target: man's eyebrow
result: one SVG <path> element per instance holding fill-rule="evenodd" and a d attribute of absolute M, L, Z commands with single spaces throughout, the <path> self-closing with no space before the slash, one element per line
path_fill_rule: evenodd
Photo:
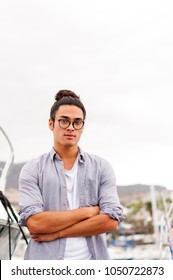
<path fill-rule="evenodd" d="M 63 116 L 63 115 L 59 117 L 69 119 L 69 117 L 67 116 Z"/>
<path fill-rule="evenodd" d="M 62 116 L 64 115 L 60 116 L 60 118 L 69 119 L 71 119 L 67 116 Z M 74 120 L 84 120 L 82 118 L 78 117 L 79 118 L 74 118 Z"/>

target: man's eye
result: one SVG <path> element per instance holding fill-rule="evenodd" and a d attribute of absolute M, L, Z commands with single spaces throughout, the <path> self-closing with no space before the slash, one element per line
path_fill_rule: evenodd
<path fill-rule="evenodd" d="M 66 124 L 70 121 L 63 119 L 61 119 L 61 122 L 65 124 Z"/>
<path fill-rule="evenodd" d="M 80 121 L 75 121 L 75 123 L 74 121 L 75 125 L 81 125 L 82 122 Z"/>

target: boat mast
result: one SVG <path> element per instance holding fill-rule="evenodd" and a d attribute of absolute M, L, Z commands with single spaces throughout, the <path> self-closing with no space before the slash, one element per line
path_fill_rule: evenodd
<path fill-rule="evenodd" d="M 158 244 L 158 238 L 159 234 L 158 227 L 158 223 L 157 208 L 156 198 L 155 187 L 154 185 L 151 185 L 150 188 L 151 197 L 152 209 L 153 226 L 154 232 L 154 241 L 157 246 Z"/>

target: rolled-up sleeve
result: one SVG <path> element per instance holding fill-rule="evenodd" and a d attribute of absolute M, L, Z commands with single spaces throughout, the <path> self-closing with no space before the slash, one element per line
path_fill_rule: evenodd
<path fill-rule="evenodd" d="M 122 222 L 124 220 L 123 211 L 123 207 L 120 203 L 118 193 L 117 194 L 116 179 L 115 174 L 113 169 L 109 162 L 105 161 L 103 161 L 101 165 L 102 172 L 101 173 L 99 193 L 99 198 L 100 214 L 107 214 L 112 218 L 118 221 L 118 222 Z"/>
<path fill-rule="evenodd" d="M 38 175 L 38 167 L 36 162 L 32 161 L 30 161 L 23 167 L 20 173 L 19 180 L 19 213 L 20 217 L 19 224 L 22 226 L 26 226 L 26 221 L 29 216 L 34 215 L 43 211 L 43 200 L 41 194 L 41 189 L 40 191 L 38 180 L 39 182 Z"/>

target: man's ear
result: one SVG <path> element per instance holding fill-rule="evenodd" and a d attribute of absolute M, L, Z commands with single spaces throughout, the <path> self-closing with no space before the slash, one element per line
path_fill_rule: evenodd
<path fill-rule="evenodd" d="M 53 130 L 54 126 L 54 123 L 52 119 L 49 119 L 49 126 L 50 130 L 54 131 Z"/>

